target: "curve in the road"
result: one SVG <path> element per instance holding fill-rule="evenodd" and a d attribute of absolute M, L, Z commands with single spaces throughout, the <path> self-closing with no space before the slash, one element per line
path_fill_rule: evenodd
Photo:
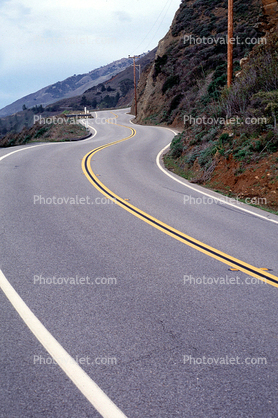
<path fill-rule="evenodd" d="M 108 189 L 99 179 L 93 171 L 91 167 L 91 160 L 94 155 L 101 150 L 127 140 L 135 136 L 137 131 L 129 126 L 114 124 L 118 126 L 123 126 L 132 131 L 131 134 L 127 137 L 99 147 L 86 154 L 82 160 L 82 169 L 87 178 L 95 188 L 108 198 L 116 202 L 120 206 L 126 210 L 157 229 L 193 248 L 230 266 L 246 273 L 278 288 L 278 277 L 273 275 L 247 263 L 222 252 L 185 234 L 162 222 L 132 205 Z"/>
<path fill-rule="evenodd" d="M 170 173 L 163 168 L 160 162 L 160 159 L 165 151 L 170 148 L 170 144 L 168 144 L 161 150 L 157 156 L 156 161 L 156 163 L 159 169 L 165 174 L 172 179 L 186 187 L 208 197 L 225 204 L 226 205 L 230 206 L 235 207 L 235 204 L 226 200 L 223 199 L 223 196 L 219 197 L 210 194 L 201 190 L 200 189 L 185 183 L 175 177 Z M 239 206 L 237 206 L 237 209 L 247 213 L 252 214 L 252 215 L 273 223 L 278 224 L 278 221 L 275 220 L 265 216 L 259 214 L 252 211 Z"/>

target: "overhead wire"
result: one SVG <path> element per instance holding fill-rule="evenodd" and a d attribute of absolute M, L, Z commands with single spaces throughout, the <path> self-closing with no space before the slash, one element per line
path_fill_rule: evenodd
<path fill-rule="evenodd" d="M 171 5 L 172 0 L 169 4 L 168 8 L 167 8 L 163 17 L 161 21 L 159 26 L 156 31 L 149 43 L 146 49 L 147 51 L 149 47 L 153 41 L 157 34 L 160 28 L 163 23 L 169 9 Z"/>
<path fill-rule="evenodd" d="M 169 9 L 173 0 L 167 0 L 157 18 L 150 29 L 147 33 L 143 39 L 140 43 L 135 49 L 133 55 L 135 55 L 135 53 L 141 46 L 148 37 L 153 30 L 159 19 L 164 11 L 165 8 L 167 7 L 167 8 L 163 17 L 156 31 L 151 40 L 148 44 L 146 49 L 145 50 L 147 51 L 149 46 L 155 37 L 162 24 Z"/>

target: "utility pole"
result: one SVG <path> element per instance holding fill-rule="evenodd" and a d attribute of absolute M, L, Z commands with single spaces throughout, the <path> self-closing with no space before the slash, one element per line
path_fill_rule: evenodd
<path fill-rule="evenodd" d="M 227 86 L 230 87 L 232 81 L 233 69 L 233 38 L 233 0 L 228 0 L 228 45 L 227 50 L 228 48 L 227 55 L 228 53 L 227 62 L 228 62 L 227 67 Z"/>
<path fill-rule="evenodd" d="M 137 98 L 136 81 L 136 68 L 135 59 L 140 57 L 140 55 L 136 56 L 130 57 L 130 54 L 128 57 L 133 59 L 134 73 L 134 92 L 135 108 L 135 118 L 137 115 Z M 140 69 L 140 64 L 139 67 Z"/>

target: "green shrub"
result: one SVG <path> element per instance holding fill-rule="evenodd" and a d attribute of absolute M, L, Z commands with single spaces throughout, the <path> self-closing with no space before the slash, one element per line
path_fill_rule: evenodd
<path fill-rule="evenodd" d="M 183 159 L 184 163 L 190 165 L 188 166 L 193 165 L 194 162 L 198 156 L 198 151 L 195 150 L 194 152 L 194 150 L 184 156 Z"/>
<path fill-rule="evenodd" d="M 211 143 L 210 145 L 201 152 L 199 156 L 198 161 L 201 166 L 203 166 L 209 162 L 210 160 L 211 162 L 212 157 L 216 152 L 217 151 L 217 147 L 215 143 Z"/>
<path fill-rule="evenodd" d="M 168 77 L 164 83 L 162 87 L 162 91 L 164 95 L 165 93 L 165 92 L 174 86 L 178 84 L 179 84 L 180 79 L 179 75 L 174 75 L 169 77 Z"/>
<path fill-rule="evenodd" d="M 41 136 L 46 132 L 48 131 L 49 127 L 43 126 L 45 127 L 40 128 L 36 133 L 34 137 L 35 138 L 37 138 Z"/>
<path fill-rule="evenodd" d="M 173 139 L 170 146 L 170 155 L 174 158 L 179 158 L 181 155 L 183 150 L 182 135 L 183 134 L 177 134 Z"/>
<path fill-rule="evenodd" d="M 21 144 L 24 145 L 25 144 L 32 139 L 32 137 L 29 133 L 28 136 L 27 134 L 23 140 L 22 140 Z"/>
<path fill-rule="evenodd" d="M 267 140 L 265 141 L 270 141 L 274 136 L 274 132 L 273 131 L 269 131 L 267 134 L 265 139 Z"/>
<path fill-rule="evenodd" d="M 161 57 L 159 56 L 156 58 L 154 68 L 155 66 L 154 77 L 156 77 L 161 71 L 161 67 L 162 67 L 166 64 L 168 56 L 165 54 Z"/>
<path fill-rule="evenodd" d="M 278 151 L 278 137 L 277 133 L 276 133 L 267 144 L 266 149 L 267 147 L 267 150 L 271 152 L 275 152 Z"/>
<path fill-rule="evenodd" d="M 212 128 L 207 132 L 206 133 L 203 137 L 202 140 L 208 142 L 212 141 L 215 137 L 218 131 L 218 128 L 214 127 Z"/>
<path fill-rule="evenodd" d="M 134 82 L 132 80 L 128 79 L 125 79 L 120 82 L 120 89 L 123 97 L 124 96 L 125 96 L 131 88 L 134 88 Z"/>
<path fill-rule="evenodd" d="M 222 134 L 219 138 L 219 142 L 225 143 L 226 142 L 230 139 L 229 136 L 229 134 L 226 133 Z"/>
<path fill-rule="evenodd" d="M 263 100 L 267 98 L 261 96 L 263 92 L 272 92 L 278 89 L 278 54 L 277 49 L 278 35 L 276 34 L 267 44 L 258 46 L 256 50 L 258 52 L 252 57 L 244 68 L 240 77 L 236 79 L 230 89 L 225 90 L 222 97 L 223 108 L 229 116 L 232 114 L 243 114 L 251 103 L 252 98 L 257 97 Z"/>
<path fill-rule="evenodd" d="M 225 71 L 225 74 L 223 74 L 220 76 L 216 78 L 214 77 L 213 81 L 209 85 L 207 90 L 210 97 L 214 99 L 218 99 L 220 96 L 221 92 L 221 88 L 225 86 L 227 82 L 227 76 Z"/>
<path fill-rule="evenodd" d="M 251 155 L 250 149 L 250 145 L 248 145 L 243 148 L 244 149 L 239 149 L 234 155 L 234 156 L 237 160 L 241 161 L 246 158 L 246 157 Z"/>
<path fill-rule="evenodd" d="M 181 94 L 176 95 L 171 102 L 170 106 L 169 111 L 170 112 L 177 108 L 181 101 L 183 97 L 184 96 L 180 93 Z"/>
<path fill-rule="evenodd" d="M 250 150 L 256 152 L 260 152 L 264 147 L 264 145 L 263 145 L 261 140 L 257 140 L 253 142 L 252 143 L 250 146 Z"/>

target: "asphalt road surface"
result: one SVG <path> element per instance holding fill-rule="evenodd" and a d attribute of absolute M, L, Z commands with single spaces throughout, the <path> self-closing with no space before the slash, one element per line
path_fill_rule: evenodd
<path fill-rule="evenodd" d="M 277 417 L 278 325 L 277 305 L 278 285 L 278 217 L 267 212 L 230 200 L 163 171 L 158 153 L 173 139 L 174 132 L 165 128 L 133 125 L 126 110 L 113 112 L 99 112 L 89 121 L 93 136 L 84 141 L 49 144 L 35 144 L 0 150 L 1 186 L 1 247 L 0 272 L 1 369 L 0 418 L 66 417 L 73 418 L 118 418 Z"/>

